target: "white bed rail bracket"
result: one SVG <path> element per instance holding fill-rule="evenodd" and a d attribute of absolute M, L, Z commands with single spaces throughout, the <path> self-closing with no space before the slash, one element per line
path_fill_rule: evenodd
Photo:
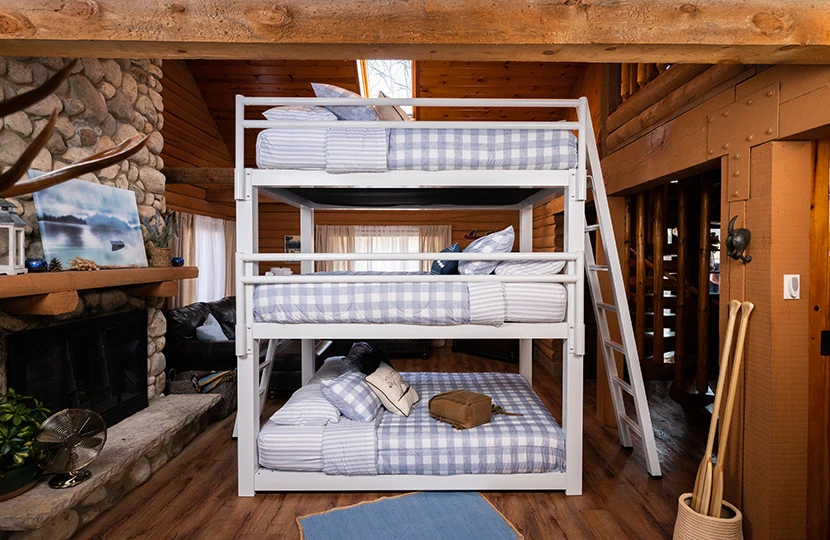
<path fill-rule="evenodd" d="M 240 201 L 247 201 L 251 200 L 253 191 L 252 182 L 252 176 L 251 169 L 246 168 L 242 170 L 236 169 L 235 188 L 235 200 Z"/>

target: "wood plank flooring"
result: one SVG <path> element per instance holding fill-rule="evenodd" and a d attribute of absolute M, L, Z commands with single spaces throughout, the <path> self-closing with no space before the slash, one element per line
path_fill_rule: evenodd
<path fill-rule="evenodd" d="M 680 493 L 691 491 L 708 426 L 688 415 L 668 397 L 668 381 L 646 382 L 664 478 L 652 479 L 646 472 L 643 454 L 636 439 L 634 451 L 620 447 L 615 430 L 603 427 L 595 420 L 595 381 L 586 381 L 585 417 L 584 495 L 569 498 L 561 492 L 488 492 L 483 494 L 530 540 L 571 539 L 671 538 Z M 214 424 L 144 484 L 75 535 L 80 539 L 123 539 L 134 538 L 179 539 L 300 539 L 296 517 L 386 496 L 392 493 L 268 493 L 249 498 L 236 497 L 236 441 L 231 438 L 234 416 Z M 518 366 L 452 353 L 449 348 L 437 349 L 429 359 L 394 360 L 395 367 L 401 371 L 516 371 Z M 561 418 L 561 388 L 559 380 L 535 365 L 534 388 L 557 419 Z M 282 403 L 269 401 L 267 415 Z"/>

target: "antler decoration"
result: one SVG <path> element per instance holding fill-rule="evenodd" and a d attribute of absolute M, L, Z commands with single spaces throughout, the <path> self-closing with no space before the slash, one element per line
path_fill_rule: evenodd
<path fill-rule="evenodd" d="M 35 192 L 61 183 L 70 179 L 111 166 L 137 153 L 147 144 L 148 138 L 137 135 L 126 140 L 114 147 L 95 154 L 78 162 L 29 180 L 19 181 L 51 137 L 59 113 L 55 109 L 46 125 L 7 172 L 0 174 L 0 198 L 12 197 Z M 0 118 L 23 109 L 43 99 L 55 91 L 68 76 L 78 61 L 74 59 L 41 86 L 0 103 Z"/>

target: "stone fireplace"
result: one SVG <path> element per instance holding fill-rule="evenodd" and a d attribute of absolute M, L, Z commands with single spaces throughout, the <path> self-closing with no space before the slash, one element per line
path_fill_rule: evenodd
<path fill-rule="evenodd" d="M 154 219 L 165 210 L 163 164 L 160 154 L 163 142 L 160 132 L 163 125 L 161 89 L 161 60 L 93 59 L 80 61 L 70 76 L 52 95 L 33 106 L 0 119 L 0 167 L 7 169 L 42 129 L 54 109 L 61 111 L 53 135 L 32 164 L 33 170 L 50 171 L 111 147 L 136 134 L 150 135 L 148 146 L 129 159 L 94 173 L 81 176 L 83 180 L 129 190 L 135 195 L 140 217 Z M 8 334 L 126 310 L 146 309 L 148 325 L 146 397 L 151 401 L 165 386 L 163 346 L 166 322 L 160 311 L 161 299 L 129 296 L 124 289 L 82 291 L 78 306 L 73 313 L 53 317 L 41 316 L 13 316 L 0 311 L 0 392 L 7 388 L 6 366 L 7 348 L 4 337 Z M 0 99 L 11 97 L 41 84 L 69 61 L 59 58 L 0 58 Z M 26 223 L 25 253 L 27 257 L 44 257 L 33 199 L 29 196 L 9 199 Z M 8 250 L 7 239 L 0 240 L 0 259 Z M 65 268 L 69 261 L 62 261 Z"/>

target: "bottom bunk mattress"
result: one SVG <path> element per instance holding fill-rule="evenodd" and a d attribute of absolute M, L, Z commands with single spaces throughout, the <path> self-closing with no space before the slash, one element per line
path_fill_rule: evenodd
<path fill-rule="evenodd" d="M 353 422 L 343 418 L 323 426 L 298 426 L 278 425 L 269 420 L 261 430 L 258 441 L 260 463 L 263 467 L 280 470 L 324 471 L 328 474 L 362 475 L 391 474 L 437 475 L 535 473 L 563 471 L 565 467 L 564 433 L 528 383 L 519 374 L 499 373 L 401 373 L 421 398 L 406 418 L 382 409 L 374 422 Z M 522 416 L 494 415 L 490 423 L 467 430 L 458 430 L 431 417 L 428 408 L 429 399 L 436 394 L 459 388 L 486 394 L 505 410 Z"/>
<path fill-rule="evenodd" d="M 256 322 L 291 324 L 314 323 L 346 323 L 444 325 L 477 324 L 499 326 L 506 322 L 562 322 L 566 316 L 567 290 L 561 283 L 475 283 L 441 282 L 389 283 L 373 282 L 369 283 L 301 283 L 256 285 L 254 293 L 254 316 Z M 365 275 L 368 273 L 358 272 L 344 275 Z"/>

